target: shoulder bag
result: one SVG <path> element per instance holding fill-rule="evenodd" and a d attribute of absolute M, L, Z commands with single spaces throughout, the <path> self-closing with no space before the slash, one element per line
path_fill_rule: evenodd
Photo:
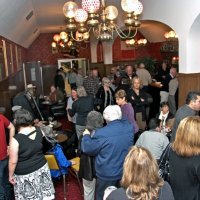
<path fill-rule="evenodd" d="M 170 179 L 169 164 L 169 156 L 171 149 L 171 143 L 169 143 L 163 152 L 160 158 L 158 166 L 159 166 L 159 174 L 163 179 L 169 183 L 170 183 Z"/>

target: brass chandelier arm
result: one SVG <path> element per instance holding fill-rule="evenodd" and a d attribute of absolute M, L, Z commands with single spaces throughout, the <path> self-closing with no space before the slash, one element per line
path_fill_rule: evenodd
<path fill-rule="evenodd" d="M 125 39 L 130 39 L 135 37 L 138 31 L 138 29 L 136 26 L 134 34 L 132 35 L 131 36 L 132 30 L 132 28 L 130 27 L 127 29 L 129 30 L 127 35 L 115 24 L 113 24 L 117 33 L 120 38 Z"/>
<path fill-rule="evenodd" d="M 70 36 L 74 41 L 79 42 L 86 41 L 86 40 L 82 35 L 82 38 L 78 39 L 75 37 L 74 36 L 72 31 L 70 31 Z M 89 34 L 92 28 L 90 27 L 88 31 L 87 31 Z"/>
<path fill-rule="evenodd" d="M 74 41 L 79 42 L 85 41 L 84 40 L 84 38 L 80 39 L 77 40 L 73 35 L 73 32 L 71 30 L 70 35 L 71 37 Z"/>

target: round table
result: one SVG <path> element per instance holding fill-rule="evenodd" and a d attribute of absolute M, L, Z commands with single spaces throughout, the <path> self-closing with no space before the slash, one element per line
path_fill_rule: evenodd
<path fill-rule="evenodd" d="M 64 142 L 68 140 L 68 136 L 62 133 L 58 133 L 55 137 L 55 138 L 58 142 L 59 144 Z"/>

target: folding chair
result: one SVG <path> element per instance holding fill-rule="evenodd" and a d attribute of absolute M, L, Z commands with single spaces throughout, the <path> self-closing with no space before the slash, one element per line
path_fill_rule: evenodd
<path fill-rule="evenodd" d="M 45 157 L 48 163 L 50 171 L 51 170 L 59 170 L 63 177 L 63 186 L 64 196 L 64 200 L 67 200 L 66 195 L 66 178 L 64 173 L 63 175 L 57 160 L 54 154 L 53 153 L 49 153 L 45 155 Z"/>
<path fill-rule="evenodd" d="M 79 178 L 78 174 L 80 165 L 80 157 L 76 157 L 72 159 L 69 161 L 76 163 L 69 168 L 69 172 L 77 179 L 79 186 L 79 190 L 80 188 L 81 195 L 83 195 L 82 185 Z"/>

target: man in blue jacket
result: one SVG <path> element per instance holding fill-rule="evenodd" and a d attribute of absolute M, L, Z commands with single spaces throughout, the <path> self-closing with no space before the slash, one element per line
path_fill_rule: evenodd
<path fill-rule="evenodd" d="M 123 163 L 126 156 L 130 148 L 133 144 L 133 127 L 126 119 L 121 119 L 122 115 L 120 107 L 116 105 L 106 107 L 103 113 L 103 116 L 107 123 L 105 127 L 98 129 L 91 138 L 89 131 L 85 130 L 83 134 L 82 145 L 82 151 L 90 155 L 95 156 L 95 167 L 97 179 L 96 184 L 96 200 L 102 200 L 103 198 L 104 190 L 109 186 L 119 186 L 119 181 L 121 180 L 123 168 Z"/>

